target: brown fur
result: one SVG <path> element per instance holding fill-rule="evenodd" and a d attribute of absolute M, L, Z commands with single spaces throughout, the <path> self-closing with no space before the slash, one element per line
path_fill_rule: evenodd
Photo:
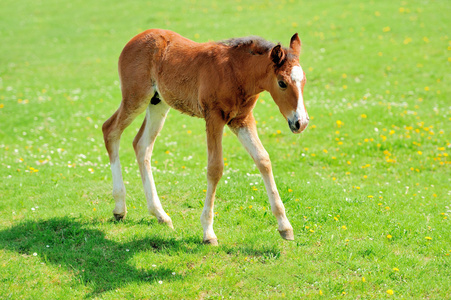
<path fill-rule="evenodd" d="M 299 65 L 299 56 L 301 44 L 297 33 L 292 37 L 289 50 L 256 37 L 242 38 L 219 42 L 196 43 L 171 31 L 156 29 L 152 29 L 139 34 L 129 41 L 121 53 L 119 60 L 119 72 L 121 81 L 122 99 L 120 107 L 103 125 L 105 143 L 112 163 L 118 158 L 118 153 L 112 145 L 117 143 L 124 129 L 140 114 L 148 107 L 152 109 L 153 104 L 149 104 L 152 97 L 158 92 L 160 98 L 169 106 L 183 113 L 205 119 L 207 131 L 208 157 L 208 179 L 214 188 L 209 201 L 213 202 L 215 188 L 223 172 L 222 149 L 222 139 L 223 127 L 227 124 L 235 133 L 240 128 L 250 128 L 250 132 L 256 135 L 255 122 L 252 113 L 260 92 L 269 91 L 285 118 L 292 112 L 296 110 L 299 93 L 290 76 L 290 72 L 294 65 Z M 269 158 L 264 157 L 265 162 L 255 161 L 263 173 L 272 173 Z M 146 119 L 133 142 L 138 155 L 138 145 L 145 131 Z M 277 85 L 282 80 L 289 86 L 283 90 Z M 305 79 L 302 83 L 302 89 L 305 83 Z"/>

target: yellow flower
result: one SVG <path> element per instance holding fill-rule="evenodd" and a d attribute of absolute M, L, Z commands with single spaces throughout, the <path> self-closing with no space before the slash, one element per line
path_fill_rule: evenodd
<path fill-rule="evenodd" d="M 342 227 L 342 229 L 347 230 L 347 228 L 344 224 Z"/>
<path fill-rule="evenodd" d="M 362 114 L 361 117 L 362 118 L 367 118 L 367 115 L 366 114 Z"/>
<path fill-rule="evenodd" d="M 430 240 L 432 240 L 432 237 L 426 236 L 425 239 Z"/>
<path fill-rule="evenodd" d="M 383 28 L 383 32 L 389 32 L 391 30 L 389 26 L 387 26 Z"/>
<path fill-rule="evenodd" d="M 392 235 L 388 234 L 387 237 L 389 239 L 393 238 L 392 237 Z"/>
<path fill-rule="evenodd" d="M 292 189 L 288 189 L 288 192 L 292 193 L 290 192 L 294 191 Z"/>
<path fill-rule="evenodd" d="M 395 267 L 394 266 L 393 271 L 395 271 L 395 272 L 399 271 L 399 269 Z"/>
<path fill-rule="evenodd" d="M 394 294 L 394 291 L 390 289 L 388 291 L 387 289 L 387 294 L 392 295 Z"/>
<path fill-rule="evenodd" d="M 366 282 L 365 277 L 362 277 L 362 282 Z"/>

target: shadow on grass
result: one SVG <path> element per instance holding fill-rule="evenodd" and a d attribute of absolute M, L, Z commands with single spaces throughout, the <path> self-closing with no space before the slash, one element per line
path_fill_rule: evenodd
<path fill-rule="evenodd" d="M 89 228 L 89 224 L 81 223 L 69 218 L 54 218 L 49 220 L 27 221 L 0 232 L 0 248 L 8 250 L 16 251 L 22 254 L 31 255 L 35 253 L 46 263 L 64 267 L 73 272 L 82 282 L 93 286 L 92 294 L 86 296 L 89 297 L 134 282 L 146 282 L 151 283 L 161 280 L 166 281 L 181 280 L 182 276 L 172 274 L 174 270 L 164 267 L 155 267 L 150 270 L 138 269 L 126 262 L 135 254 L 142 251 L 165 252 L 169 249 L 176 249 L 183 248 L 182 244 L 188 243 L 190 247 L 195 248 L 203 247 L 200 241 L 178 241 L 172 238 L 164 239 L 157 237 L 145 238 L 124 243 L 108 240 L 101 230 Z"/>
<path fill-rule="evenodd" d="M 228 255 L 249 255 L 258 256 L 265 260 L 270 259 L 277 259 L 280 255 L 280 250 L 271 247 L 253 246 L 230 246 L 222 245 L 218 248 L 203 245 L 200 238 L 192 237 L 187 237 L 180 239 L 170 237 L 164 238 L 157 236 L 147 237 L 123 243 L 107 239 L 102 230 L 90 228 L 105 222 L 93 221 L 81 222 L 68 217 L 45 220 L 26 221 L 0 232 L 0 248 L 28 255 L 37 254 L 44 262 L 68 269 L 85 284 L 92 286 L 92 293 L 85 297 L 90 298 L 97 294 L 112 290 L 133 282 L 141 282 L 154 283 L 160 280 L 165 281 L 184 280 L 182 275 L 173 275 L 173 270 L 163 266 L 149 269 L 139 269 L 127 263 L 136 253 L 148 251 L 165 254 L 174 255 L 181 253 L 222 252 Z M 135 225 L 141 222 L 127 221 L 124 225 Z"/>

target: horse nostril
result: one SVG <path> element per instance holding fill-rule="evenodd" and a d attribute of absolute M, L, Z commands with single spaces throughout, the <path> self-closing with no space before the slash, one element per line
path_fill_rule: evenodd
<path fill-rule="evenodd" d="M 295 126 L 296 130 L 299 130 L 301 125 L 300 126 L 300 122 L 298 119 L 295 123 Z"/>

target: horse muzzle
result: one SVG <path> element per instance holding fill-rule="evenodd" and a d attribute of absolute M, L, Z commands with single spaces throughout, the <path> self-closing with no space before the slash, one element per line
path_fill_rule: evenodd
<path fill-rule="evenodd" d="M 308 125 L 309 121 L 309 117 L 307 116 L 303 117 L 299 117 L 299 115 L 296 111 L 291 118 L 287 118 L 289 126 L 292 132 L 296 134 L 299 133 L 300 133 L 306 129 Z"/>

